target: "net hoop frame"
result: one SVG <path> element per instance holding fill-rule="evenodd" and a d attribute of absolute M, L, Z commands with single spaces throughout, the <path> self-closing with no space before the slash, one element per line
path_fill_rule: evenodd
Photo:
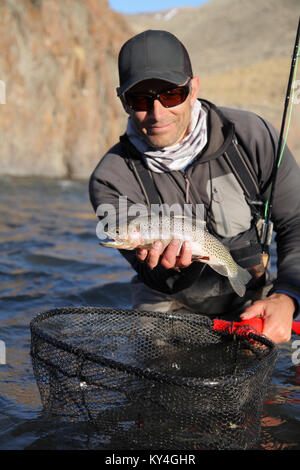
<path fill-rule="evenodd" d="M 58 315 L 62 315 L 66 314 L 70 315 L 87 313 L 96 315 L 100 313 L 109 315 L 117 310 L 120 314 L 129 315 L 135 315 L 139 314 L 144 317 L 169 319 L 180 321 L 186 321 L 199 327 L 206 323 L 207 327 L 213 329 L 213 321 L 208 317 L 205 318 L 201 315 L 191 313 L 184 317 L 176 312 L 160 312 L 140 311 L 120 308 L 79 306 L 57 308 L 42 312 L 35 317 L 30 323 L 31 336 L 35 335 L 44 341 L 67 352 L 89 361 L 118 371 L 125 372 L 136 375 L 140 377 L 162 383 L 166 382 L 178 386 L 183 386 L 192 388 L 196 388 L 200 386 L 212 389 L 232 383 L 233 377 L 230 375 L 226 377 L 215 377 L 212 379 L 205 379 L 192 377 L 176 376 L 149 370 L 107 358 L 100 354 L 86 352 L 83 347 L 73 346 L 46 333 L 38 325 L 44 320 Z M 240 327 L 233 332 L 221 331 L 214 331 L 217 335 L 224 336 L 241 336 L 250 342 L 253 341 L 257 342 L 261 345 L 268 347 L 269 351 L 266 355 L 246 369 L 234 377 L 234 382 L 237 386 L 247 380 L 259 370 L 264 367 L 265 362 L 271 359 L 275 359 L 278 354 L 278 346 L 265 336 Z M 35 357 L 50 366 L 57 368 L 57 365 L 54 365 L 40 357 L 35 355 Z M 67 376 L 66 371 L 60 371 Z M 70 376 L 75 377 L 76 374 Z"/>

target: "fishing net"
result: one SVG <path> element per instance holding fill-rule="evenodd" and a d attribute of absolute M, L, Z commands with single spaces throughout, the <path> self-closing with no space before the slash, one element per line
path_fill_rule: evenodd
<path fill-rule="evenodd" d="M 131 449 L 135 450 L 168 449 L 186 450 L 203 449 L 251 449 L 259 439 L 263 403 L 278 354 L 278 348 L 266 338 L 244 328 L 234 332 L 214 330 L 212 320 L 203 316 L 178 312 L 164 313 L 93 307 L 71 307 L 56 309 L 39 314 L 31 323 L 31 352 L 33 368 L 39 389 L 44 410 L 69 421 L 90 423 L 96 431 L 101 449 Z"/>

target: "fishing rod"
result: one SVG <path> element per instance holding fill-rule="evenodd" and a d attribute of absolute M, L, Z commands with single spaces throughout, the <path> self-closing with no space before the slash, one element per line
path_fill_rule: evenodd
<path fill-rule="evenodd" d="M 294 77 L 296 77 L 299 56 L 298 52 L 300 32 L 300 16 L 299 18 L 298 25 L 292 59 L 290 70 L 289 79 L 286 94 L 281 127 L 280 131 L 276 157 L 271 182 L 271 186 L 269 198 L 267 200 L 265 206 L 265 217 L 262 228 L 263 257 L 266 265 L 269 255 L 269 248 L 272 239 L 273 225 L 271 219 L 271 215 L 273 204 L 275 184 L 279 167 L 281 162 L 288 135 L 294 96 L 294 86 L 293 89 L 293 93 L 288 122 L 287 130 L 285 138 L 283 138 L 287 113 L 289 105 L 291 89 Z"/>

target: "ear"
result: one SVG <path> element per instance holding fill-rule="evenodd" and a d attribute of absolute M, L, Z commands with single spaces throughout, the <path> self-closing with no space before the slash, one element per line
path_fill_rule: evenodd
<path fill-rule="evenodd" d="M 199 96 L 200 82 L 200 80 L 198 76 L 194 76 L 191 81 L 191 105 L 193 105 Z"/>

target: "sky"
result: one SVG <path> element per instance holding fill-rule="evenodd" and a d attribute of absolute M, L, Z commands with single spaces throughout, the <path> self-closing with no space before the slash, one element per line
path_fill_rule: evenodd
<path fill-rule="evenodd" d="M 135 13 L 156 11 L 163 10 L 175 7 L 186 6 L 198 6 L 202 4 L 207 2 L 209 0 L 150 0 L 146 1 L 140 0 L 109 0 L 109 4 L 111 8 L 119 12 L 124 13 Z"/>

